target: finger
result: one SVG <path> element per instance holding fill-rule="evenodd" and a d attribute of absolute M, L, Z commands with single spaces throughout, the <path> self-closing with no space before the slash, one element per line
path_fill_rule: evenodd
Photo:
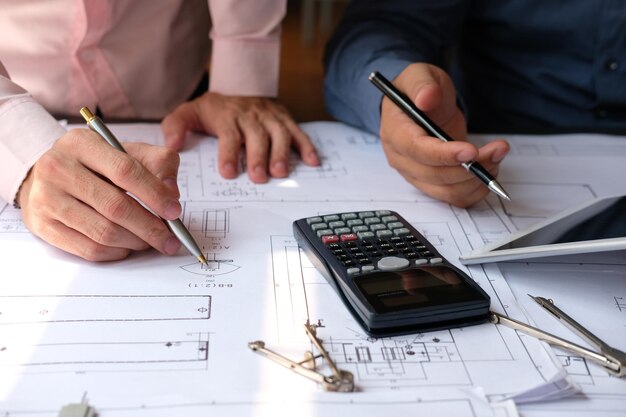
<path fill-rule="evenodd" d="M 420 182 L 408 177 L 404 177 L 415 186 L 426 194 L 436 199 L 441 200 L 462 208 L 469 207 L 484 199 L 490 191 L 480 180 L 472 176 L 465 181 L 453 184 L 437 185 Z M 497 171 L 491 174 L 497 177 Z"/>
<path fill-rule="evenodd" d="M 161 123 L 161 126 L 165 141 L 166 146 L 175 150 L 179 150 L 183 148 L 186 135 L 188 131 L 196 131 L 201 129 L 202 125 L 196 103 L 192 102 L 185 102 L 177 107 L 174 111 L 166 116 Z"/>
<path fill-rule="evenodd" d="M 108 247 L 136 250 L 144 250 L 148 248 L 148 244 L 127 230 L 115 223 L 107 219 L 99 213 L 91 208 L 69 196 L 56 199 L 57 203 L 52 214 L 55 220 L 73 229 L 95 242 Z"/>
<path fill-rule="evenodd" d="M 320 160 L 316 150 L 309 136 L 289 117 L 287 118 L 282 118 L 282 122 L 292 136 L 294 145 L 305 164 L 312 166 L 320 166 Z"/>
<path fill-rule="evenodd" d="M 383 141 L 384 145 L 388 144 L 393 147 L 394 151 L 399 154 L 411 158 L 415 163 L 433 166 L 457 166 L 475 159 L 478 155 L 478 150 L 475 145 L 468 142 L 460 141 L 444 142 L 439 139 L 425 135 L 414 136 L 406 133 L 400 133 L 391 141 Z"/>
<path fill-rule="evenodd" d="M 165 254 L 172 255 L 178 250 L 177 240 L 162 221 L 143 207 L 134 199 L 122 190 L 115 186 L 101 179 L 86 168 L 74 173 L 74 180 L 66 185 L 65 192 L 91 207 L 105 218 L 131 233 L 137 238 Z M 72 225 L 71 214 L 63 211 L 68 209 L 62 206 L 52 216 L 68 225 Z M 126 237 L 128 235 L 117 235 L 117 239 Z M 97 240 L 98 236 L 92 236 Z"/>
<path fill-rule="evenodd" d="M 164 218 L 172 220 L 180 216 L 182 209 L 177 196 L 158 178 L 142 165 L 138 160 L 127 154 L 115 149 L 97 137 L 92 140 L 79 139 L 75 144 L 74 153 L 78 161 L 88 168 L 107 178 L 120 188 L 127 191 L 135 196 L 158 215 Z"/>
<path fill-rule="evenodd" d="M 291 136 L 287 128 L 276 119 L 272 117 L 269 117 L 263 120 L 263 125 L 268 133 L 271 141 L 269 165 L 270 176 L 280 178 L 288 176 L 288 163 L 291 145 Z"/>
<path fill-rule="evenodd" d="M 267 164 L 269 149 L 270 147 L 268 134 L 258 121 L 250 117 L 240 117 L 238 123 L 243 134 L 246 146 L 246 159 L 248 174 L 251 180 L 256 183 L 263 183 L 267 181 Z"/>
<path fill-rule="evenodd" d="M 237 177 L 238 173 L 239 157 L 242 145 L 242 138 L 240 130 L 234 122 L 226 121 L 221 125 L 219 126 L 217 131 L 218 143 L 218 168 L 221 175 L 225 178 L 231 179 Z"/>
<path fill-rule="evenodd" d="M 180 159 L 178 152 L 168 148 L 137 142 L 130 142 L 123 145 L 128 154 L 134 157 L 152 173 L 163 182 L 163 183 L 173 194 L 176 198 L 180 198 L 180 192 L 177 181 Z"/>
<path fill-rule="evenodd" d="M 112 261 L 124 259 L 130 254 L 130 250 L 126 248 L 110 247 L 98 243 L 79 232 L 69 227 L 58 221 L 54 220 L 43 229 L 39 236 L 45 241 L 65 251 L 89 261 Z"/>

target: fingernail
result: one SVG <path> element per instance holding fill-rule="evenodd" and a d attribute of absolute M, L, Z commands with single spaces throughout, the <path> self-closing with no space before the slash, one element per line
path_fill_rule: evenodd
<path fill-rule="evenodd" d="M 182 212 L 182 208 L 180 202 L 175 200 L 173 200 L 168 203 L 164 214 L 166 219 L 173 220 L 179 217 L 180 213 Z"/>
<path fill-rule="evenodd" d="M 179 192 L 177 180 L 172 177 L 168 177 L 163 179 L 163 183 L 166 187 L 167 188 L 173 192 L 177 193 Z"/>
<path fill-rule="evenodd" d="M 456 157 L 457 161 L 462 162 L 469 162 L 474 156 L 474 152 L 470 149 L 464 149 L 456 155 Z"/>
<path fill-rule="evenodd" d="M 287 174 L 287 167 L 284 161 L 279 161 L 275 163 L 274 162 L 273 168 L 275 175 L 280 176 L 286 176 Z"/>
<path fill-rule="evenodd" d="M 492 156 L 492 162 L 497 163 L 501 162 L 506 156 L 509 153 L 506 151 L 501 151 L 499 152 L 495 152 Z"/>
<path fill-rule="evenodd" d="M 224 176 L 229 177 L 235 177 L 237 175 L 237 171 L 235 165 L 232 163 L 225 163 L 222 168 L 223 174 Z"/>
<path fill-rule="evenodd" d="M 320 160 L 318 156 L 315 152 L 312 152 L 307 154 L 307 158 L 311 164 L 316 165 L 320 165 Z"/>
<path fill-rule="evenodd" d="M 170 236 L 166 241 L 164 247 L 164 252 L 168 255 L 175 255 L 179 250 L 181 246 L 181 242 L 174 236 Z"/>
<path fill-rule="evenodd" d="M 264 167 L 260 165 L 259 165 L 255 167 L 253 171 L 255 177 L 260 181 L 264 181 L 268 178 L 267 177 L 266 171 Z"/>

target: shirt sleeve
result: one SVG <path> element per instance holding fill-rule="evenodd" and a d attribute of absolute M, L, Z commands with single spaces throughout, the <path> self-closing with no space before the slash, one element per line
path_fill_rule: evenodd
<path fill-rule="evenodd" d="M 31 167 L 42 154 L 47 151 L 58 138 L 65 133 L 65 129 L 38 103 L 23 89 L 11 81 L 4 67 L 0 64 L 0 198 L 13 204 L 18 190 Z"/>
<path fill-rule="evenodd" d="M 337 30 L 329 42 L 325 52 L 325 72 L 324 91 L 327 108 L 332 115 L 340 120 L 378 134 L 380 127 L 380 106 L 383 95 L 368 81 L 368 75 L 374 71 L 378 71 L 391 81 L 411 63 L 424 62 L 446 68 L 446 53 L 455 43 L 470 5 L 470 0 L 384 0 L 360 0 L 352 2 L 346 10 Z"/>
<path fill-rule="evenodd" d="M 277 97 L 280 56 L 280 39 L 281 23 L 286 11 L 286 0 L 208 0 L 212 21 L 211 37 L 213 41 L 209 90 L 227 95 L 273 97 Z"/>

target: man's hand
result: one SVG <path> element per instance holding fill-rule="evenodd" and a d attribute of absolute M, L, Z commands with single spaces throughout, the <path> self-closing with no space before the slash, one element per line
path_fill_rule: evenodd
<path fill-rule="evenodd" d="M 196 131 L 217 136 L 219 140 L 218 149 L 218 163 L 220 174 L 226 178 L 235 178 L 238 174 L 239 151 L 245 143 L 247 168 L 249 177 L 254 183 L 262 183 L 268 181 L 268 174 L 273 177 L 284 177 L 288 175 L 288 162 L 291 146 L 295 147 L 306 164 L 312 166 L 320 165 L 319 159 L 310 139 L 293 120 L 284 106 L 268 98 L 224 96 L 216 93 L 206 93 L 197 99 L 182 104 L 163 120 L 162 125 L 166 146 L 178 150 L 183 147 L 187 131 Z"/>
<path fill-rule="evenodd" d="M 381 136 L 383 147 L 389 162 L 406 180 L 428 195 L 460 207 L 469 207 L 482 199 L 490 192 L 486 186 L 463 168 L 460 164 L 474 160 L 478 161 L 496 178 L 500 163 L 509 151 L 509 144 L 503 140 L 497 140 L 489 143 L 479 149 L 466 141 L 467 131 L 465 119 L 456 102 L 456 93 L 452 82 L 447 74 L 439 68 L 428 64 L 415 63 L 409 66 L 393 80 L 394 85 L 414 102 L 414 104 L 456 141 L 447 143 L 430 136 L 391 101 L 385 97 L 382 102 L 381 113 Z"/>
<path fill-rule="evenodd" d="M 91 261 L 106 261 L 123 259 L 133 250 L 142 250 L 153 247 L 165 254 L 176 254 L 181 244 L 161 220 L 152 214 L 126 193 L 131 193 L 162 218 L 172 220 L 178 218 L 181 213 L 178 188 L 176 180 L 179 162 L 178 154 L 170 149 L 137 143 L 125 143 L 126 154 L 113 148 L 95 133 L 85 129 L 75 129 L 65 134 L 35 163 L 20 190 L 17 201 L 21 205 L 23 221 L 33 233 L 49 243 L 71 253 Z"/>

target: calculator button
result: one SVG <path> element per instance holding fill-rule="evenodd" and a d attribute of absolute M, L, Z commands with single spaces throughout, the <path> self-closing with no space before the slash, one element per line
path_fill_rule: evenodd
<path fill-rule="evenodd" d="M 375 235 L 373 232 L 369 231 L 365 231 L 363 232 L 358 232 L 357 235 L 360 239 L 372 238 L 376 236 Z"/>
<path fill-rule="evenodd" d="M 352 268 L 348 268 L 346 272 L 347 272 L 348 275 L 352 275 L 356 274 L 360 272 L 360 268 L 356 267 L 350 267 Z"/>
<path fill-rule="evenodd" d="M 358 257 L 357 261 L 359 264 L 364 265 L 371 264 L 372 262 L 369 258 L 363 257 L 359 258 Z"/>
<path fill-rule="evenodd" d="M 364 224 L 363 221 L 364 220 L 356 219 L 352 219 L 346 221 L 347 226 L 351 227 L 356 226 L 360 226 Z"/>
<path fill-rule="evenodd" d="M 398 228 L 393 230 L 393 233 L 397 236 L 405 235 L 410 233 L 409 229 L 405 228 Z"/>
<path fill-rule="evenodd" d="M 387 226 L 390 229 L 398 229 L 403 228 L 407 230 L 409 229 L 404 228 L 404 224 L 400 222 L 390 222 L 392 223 L 388 223 Z M 406 232 L 405 234 L 407 234 Z"/>
<path fill-rule="evenodd" d="M 393 235 L 393 232 L 389 230 L 380 230 L 376 232 L 376 236 L 380 238 L 384 237 L 388 237 Z"/>
<path fill-rule="evenodd" d="M 438 264 L 443 262 L 443 259 L 439 257 L 434 257 L 436 258 L 431 258 L 429 262 L 431 264 Z"/>
<path fill-rule="evenodd" d="M 415 265 L 419 266 L 427 263 L 429 262 L 425 259 L 418 259 L 416 260 L 415 261 Z"/>
<path fill-rule="evenodd" d="M 417 253 L 413 252 L 407 252 L 406 254 L 405 252 L 405 257 L 409 259 L 414 259 L 419 258 L 419 255 Z"/>
<path fill-rule="evenodd" d="M 347 260 L 343 262 L 343 265 L 346 267 L 353 267 L 355 265 L 354 261 L 350 260 Z"/>
<path fill-rule="evenodd" d="M 344 234 L 340 236 L 341 241 L 346 242 L 353 241 L 358 239 L 358 237 L 357 235 L 353 233 L 348 233 L 350 234 Z"/>
<path fill-rule="evenodd" d="M 328 227 L 331 228 L 337 228 L 344 227 L 347 225 L 342 221 L 332 221 L 328 223 Z"/>
<path fill-rule="evenodd" d="M 385 230 L 388 228 L 383 224 L 373 224 L 370 226 L 370 230 L 374 231 L 381 230 Z"/>
<path fill-rule="evenodd" d="M 339 236 L 335 235 L 329 235 L 325 236 L 322 236 L 322 242 L 325 244 L 327 244 L 339 242 Z"/>
<path fill-rule="evenodd" d="M 349 228 L 345 227 L 342 227 L 334 229 L 335 234 L 339 235 L 344 234 L 350 233 L 353 231 Z"/>
<path fill-rule="evenodd" d="M 328 216 L 323 216 L 323 220 L 326 222 L 337 221 L 341 220 L 339 219 L 341 218 L 337 215 L 326 215 Z"/>
<path fill-rule="evenodd" d="M 345 221 L 346 220 L 358 219 L 356 213 L 345 213 L 341 215 L 341 219 Z"/>
<path fill-rule="evenodd" d="M 385 216 L 381 218 L 382 222 L 384 223 L 397 222 L 398 220 L 399 219 L 395 216 Z"/>
<path fill-rule="evenodd" d="M 333 250 L 341 249 L 341 246 L 339 244 L 335 243 L 330 243 L 328 246 L 329 249 L 335 251 Z"/>
<path fill-rule="evenodd" d="M 306 219 L 307 223 L 308 224 L 310 225 L 314 223 L 319 223 L 323 221 L 324 220 L 320 217 L 311 217 Z"/>
<path fill-rule="evenodd" d="M 358 213 L 358 217 L 362 219 L 367 218 L 374 217 L 374 213 L 370 211 L 364 211 L 366 212 L 362 212 Z"/>
<path fill-rule="evenodd" d="M 352 227 L 352 231 L 355 233 L 369 231 L 369 230 L 368 226 L 360 225 L 358 226 L 356 226 Z"/>
<path fill-rule="evenodd" d="M 321 238 L 322 236 L 333 235 L 333 231 L 329 229 L 325 229 L 317 231 L 317 236 Z"/>
<path fill-rule="evenodd" d="M 312 230 L 315 231 L 323 229 L 327 229 L 328 227 L 326 223 L 314 223 L 316 224 L 312 224 L 311 227 Z"/>
<path fill-rule="evenodd" d="M 394 237 L 390 239 L 391 242 L 397 244 L 402 242 L 402 238 L 398 237 Z"/>
<path fill-rule="evenodd" d="M 361 268 L 362 273 L 363 272 L 369 272 L 374 270 L 376 268 L 372 265 L 366 265 Z"/>
<path fill-rule="evenodd" d="M 393 256 L 387 256 L 382 258 L 377 262 L 377 266 L 380 270 L 387 271 L 396 270 L 406 268 L 409 264 L 409 260 Z"/>
<path fill-rule="evenodd" d="M 378 216 L 384 216 L 391 215 L 391 212 L 388 210 L 379 210 L 374 213 Z"/>
<path fill-rule="evenodd" d="M 373 224 L 379 223 L 381 222 L 379 218 L 377 217 L 367 217 L 369 218 L 365 218 L 364 222 L 368 225 Z"/>

